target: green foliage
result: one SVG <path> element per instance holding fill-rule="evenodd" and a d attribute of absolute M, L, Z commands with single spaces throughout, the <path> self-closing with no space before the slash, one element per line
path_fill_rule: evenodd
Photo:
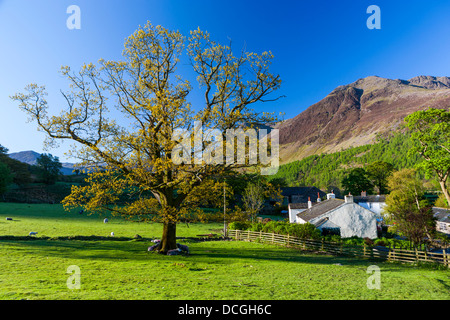
<path fill-rule="evenodd" d="M 440 194 L 438 198 L 434 204 L 436 207 L 447 208 L 449 207 L 449 205 L 444 195 L 445 194 Z"/>
<path fill-rule="evenodd" d="M 367 174 L 377 188 L 380 194 L 384 194 L 388 193 L 387 183 L 387 179 L 391 174 L 395 167 L 390 163 L 383 161 L 375 161 L 368 165 L 366 169 Z"/>
<path fill-rule="evenodd" d="M 24 185 L 31 182 L 30 166 L 17 160 L 13 159 L 8 156 L 8 149 L 0 144 L 0 163 L 4 164 L 8 167 L 12 180 L 8 183 L 14 183 L 20 186 Z"/>
<path fill-rule="evenodd" d="M 249 213 L 252 221 L 254 221 L 257 215 L 262 208 L 264 204 L 264 187 L 260 184 L 249 183 L 245 189 L 242 198 L 245 210 Z"/>
<path fill-rule="evenodd" d="M 228 229 L 233 230 L 247 230 L 251 225 L 251 223 L 246 221 L 234 221 L 228 224 Z"/>
<path fill-rule="evenodd" d="M 413 248 L 414 244 L 407 240 L 398 239 L 392 238 L 387 238 L 383 237 L 374 240 L 374 245 L 377 246 L 381 246 L 394 248 L 404 249 L 408 250 Z M 416 248 L 419 250 L 425 250 L 425 245 L 421 245 Z"/>
<path fill-rule="evenodd" d="M 359 167 L 363 167 L 376 161 L 383 161 L 391 164 L 397 169 L 414 167 L 420 160 L 419 154 L 413 154 L 407 156 L 408 152 L 414 145 L 409 134 L 404 134 L 399 132 L 385 138 L 381 138 L 374 144 L 355 147 L 339 152 L 328 154 L 313 155 L 303 159 L 286 164 L 280 166 L 278 171 L 275 175 L 269 176 L 271 180 L 283 181 L 286 186 L 315 186 L 322 189 L 342 188 L 342 180 L 348 172 L 349 168 Z"/>
<path fill-rule="evenodd" d="M 345 193 L 350 193 L 354 195 L 359 195 L 362 191 L 366 191 L 369 195 L 373 193 L 373 184 L 367 176 L 367 172 L 362 168 L 354 168 L 349 171 L 348 175 L 346 175 L 342 181 L 342 185 L 345 189 Z"/>
<path fill-rule="evenodd" d="M 409 154 L 420 154 L 424 161 L 420 163 L 419 167 L 424 170 L 430 175 L 436 175 L 440 184 L 442 190 L 448 202 L 450 202 L 450 194 L 446 186 L 446 182 L 450 174 L 450 111 L 442 109 L 438 109 L 428 108 L 430 109 L 414 112 L 405 118 L 406 125 L 412 133 L 412 138 L 415 143 Z"/>
<path fill-rule="evenodd" d="M 414 169 L 403 169 L 393 173 L 388 179 L 388 185 L 391 192 L 386 199 L 387 206 L 384 209 L 384 215 L 388 223 L 395 225 L 395 230 L 400 234 L 405 236 L 416 245 L 422 243 L 424 238 L 432 239 L 435 229 L 435 223 L 432 210 L 424 196 L 424 187 L 422 181 L 418 176 Z"/>
<path fill-rule="evenodd" d="M 0 162 L 0 195 L 1 195 L 6 192 L 6 189 L 8 185 L 11 181 L 12 180 L 11 177 L 10 172 L 7 166 L 4 164 Z"/>
<path fill-rule="evenodd" d="M 62 167 L 58 157 L 53 156 L 50 154 L 42 154 L 37 160 L 37 165 L 39 169 L 39 173 L 42 180 L 45 184 L 50 185 L 55 183 L 60 175 L 60 171 Z"/>

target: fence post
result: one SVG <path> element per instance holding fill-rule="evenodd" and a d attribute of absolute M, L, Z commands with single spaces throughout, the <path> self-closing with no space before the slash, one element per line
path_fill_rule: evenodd
<path fill-rule="evenodd" d="M 444 266 L 448 266 L 448 257 L 447 257 L 445 249 L 443 249 L 443 262 Z"/>
<path fill-rule="evenodd" d="M 419 263 L 419 255 L 417 247 L 415 248 L 416 262 Z"/>
<path fill-rule="evenodd" d="M 288 233 L 287 238 L 287 246 L 291 245 L 290 244 L 290 236 Z"/>
<path fill-rule="evenodd" d="M 363 248 L 363 257 L 366 258 L 366 244 L 364 241 Z"/>
<path fill-rule="evenodd" d="M 272 233 L 272 244 L 274 244 L 275 240 L 274 242 L 275 238 L 275 233 Z"/>

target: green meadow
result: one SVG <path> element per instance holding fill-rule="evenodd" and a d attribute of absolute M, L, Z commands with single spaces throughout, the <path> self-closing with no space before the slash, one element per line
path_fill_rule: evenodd
<path fill-rule="evenodd" d="M 165 256 L 146 252 L 151 240 L 161 235 L 162 225 L 155 223 L 138 223 L 115 217 L 108 217 L 109 223 L 103 223 L 103 216 L 80 214 L 76 211 L 65 212 L 60 205 L 35 205 L 0 203 L 0 299 L 6 300 L 19 299 L 95 299 L 145 299 L 149 300 L 210 299 L 226 300 L 251 299 L 277 300 L 322 299 L 400 299 L 450 300 L 450 271 L 403 264 L 386 263 L 306 252 L 267 244 L 231 241 L 201 241 L 194 239 L 198 235 L 208 233 L 219 233 L 223 225 L 218 223 L 178 225 L 179 242 L 189 246 L 191 253 L 186 256 Z M 380 269 L 380 289 L 369 289 L 366 283 L 372 274 L 367 272 L 369 266 L 376 264 Z M 71 289 L 66 285 L 70 275 L 67 271 L 68 266 L 78 266 L 80 271 L 80 289 Z M 32 240 L 27 237 L 30 231 L 39 232 Z M 138 233 L 143 239 L 134 239 Z M 114 237 L 109 236 L 114 231 Z"/>

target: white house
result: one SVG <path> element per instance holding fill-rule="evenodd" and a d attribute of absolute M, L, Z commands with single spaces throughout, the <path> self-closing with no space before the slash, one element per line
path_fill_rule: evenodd
<path fill-rule="evenodd" d="M 308 202 L 296 203 L 289 203 L 288 206 L 288 211 L 289 219 L 290 223 L 300 223 L 297 219 L 297 215 L 305 210 L 310 208 L 314 205 L 320 203 L 321 201 L 320 193 L 318 193 L 317 196 L 317 202 L 315 203 L 311 201 L 311 197 L 308 197 Z M 326 194 L 327 198 L 327 200 L 330 199 L 335 198 L 335 196 L 334 191 L 330 193 Z"/>
<path fill-rule="evenodd" d="M 289 222 L 292 223 L 297 223 L 297 214 L 298 214 L 308 209 L 308 204 L 306 203 L 289 203 L 288 208 L 289 218 Z"/>
<path fill-rule="evenodd" d="M 382 217 L 383 208 L 386 206 L 385 199 L 386 201 L 386 196 L 384 195 L 366 195 L 365 192 L 362 192 L 361 196 L 355 196 L 354 198 L 354 202 L 367 209 L 375 213 L 376 214 L 378 219 L 381 219 Z"/>
<path fill-rule="evenodd" d="M 450 210 L 449 210 L 445 208 L 434 207 L 432 208 L 434 216 L 436 219 L 436 230 L 443 233 L 448 234 L 450 234 Z"/>
<path fill-rule="evenodd" d="M 359 205 L 353 201 L 353 196 L 345 196 L 345 201 L 331 197 L 297 213 L 296 223 L 311 223 L 321 230 L 325 228 L 339 228 L 341 237 L 345 238 L 355 236 L 364 238 L 365 237 L 372 239 L 377 238 L 377 222 L 375 213 Z"/>

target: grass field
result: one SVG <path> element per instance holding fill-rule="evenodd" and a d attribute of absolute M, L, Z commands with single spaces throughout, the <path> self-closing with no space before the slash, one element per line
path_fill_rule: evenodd
<path fill-rule="evenodd" d="M 148 238 L 158 237 L 163 229 L 159 224 L 129 222 L 115 217 L 109 217 L 109 223 L 103 224 L 103 217 L 80 215 L 75 211 L 66 214 L 60 205 L 36 205 L 0 203 L 0 236 L 12 236 L 0 240 L 0 299 L 188 299 L 287 299 L 446 299 L 450 299 L 450 271 L 425 268 L 413 266 L 315 254 L 265 244 L 230 241 L 213 241 L 203 242 L 185 239 L 179 242 L 189 245 L 191 252 L 190 256 L 166 256 L 147 253 Z M 222 224 L 197 224 L 188 226 L 179 224 L 178 237 L 190 237 L 210 232 L 217 233 Z M 367 268 L 375 263 L 381 270 L 381 289 L 367 289 L 367 279 L 372 275 L 367 273 Z M 81 289 L 69 289 L 66 284 L 68 277 L 67 268 L 73 264 L 80 268 Z M 60 240 L 69 236 L 98 236 L 97 240 Z M 37 240 L 21 240 L 20 236 L 27 236 L 30 231 L 38 231 Z M 133 240 L 135 234 L 141 235 L 145 240 Z M 116 233 L 114 239 L 107 237 L 112 232 Z M 7 221 L 5 217 L 12 217 L 13 221 Z M 113 241 L 118 238 L 126 239 L 123 241 Z M 55 239 L 42 239 L 42 237 L 52 237 Z"/>

